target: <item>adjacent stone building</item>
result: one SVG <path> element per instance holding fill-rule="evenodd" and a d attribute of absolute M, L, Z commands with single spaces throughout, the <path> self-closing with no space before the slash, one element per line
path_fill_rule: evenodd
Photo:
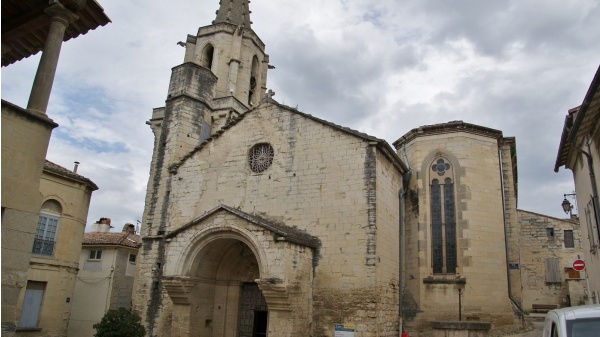
<path fill-rule="evenodd" d="M 566 117 L 561 138 L 554 170 L 558 171 L 563 166 L 572 171 L 574 180 L 578 208 L 580 216 L 586 267 L 585 273 L 589 281 L 589 288 L 588 304 L 600 304 L 600 203 L 599 199 L 600 171 L 600 67 L 599 67 L 580 106 L 570 109 Z"/>
<path fill-rule="evenodd" d="M 39 191 L 42 200 L 38 217 L 34 241 L 30 244 L 28 249 L 32 254 L 29 264 L 26 283 L 19 295 L 17 310 L 17 336 L 65 336 L 72 309 L 73 292 L 77 275 L 79 257 L 92 191 L 99 189 L 92 181 L 74 172 L 46 160 L 41 179 Z"/>
<path fill-rule="evenodd" d="M 537 299 L 558 304 L 566 295 L 567 282 L 559 284 L 560 292 L 535 278 L 524 265 L 542 263 L 532 258 L 523 263 L 519 237 L 532 228 L 535 215 L 521 216 L 517 208 L 518 184 L 515 138 L 504 137 L 501 131 L 459 121 L 420 127 L 394 141 L 395 150 L 381 139 L 325 121 L 276 102 L 266 87 L 269 58 L 264 45 L 250 26 L 248 0 L 221 1 L 215 21 L 187 37 L 184 63 L 173 68 L 165 106 L 154 109 L 149 123 L 155 138 L 142 227 L 142 242 L 134 290 L 134 309 L 141 313 L 149 336 L 333 336 L 337 325 L 353 330 L 356 336 L 398 336 L 401 330 L 411 332 L 411 336 L 430 336 L 433 322 L 464 319 L 490 323 L 494 330 L 519 324 L 526 306 Z M 576 239 L 576 223 L 539 216 L 540 221 L 550 221 L 559 234 L 571 228 Z M 521 283 L 532 280 L 535 295 L 525 293 Z M 543 255 L 557 253 L 554 244 L 536 250 Z M 575 250 L 565 252 L 559 265 L 563 266 Z"/>
<path fill-rule="evenodd" d="M 58 126 L 46 113 L 60 52 L 62 42 L 85 34 L 90 30 L 107 24 L 110 20 L 96 1 L 66 0 L 55 1 L 41 0 L 2 0 L 2 7 L 1 61 L 3 67 L 43 51 L 26 110 L 3 99 L 1 103 L 2 133 L 2 167 L 1 171 L 2 189 L 2 280 L 1 284 L 2 292 L 1 330 L 3 336 L 14 336 L 18 318 L 17 309 L 19 295 L 27 283 L 27 276 L 31 254 L 30 248 L 33 243 L 37 221 L 42 201 L 39 191 L 44 162 L 52 130 Z"/>
<path fill-rule="evenodd" d="M 520 261 L 518 266 L 513 266 L 513 268 L 519 267 L 521 276 L 522 298 L 521 302 L 525 310 L 536 311 L 535 305 L 553 305 L 559 307 L 587 304 L 586 281 L 583 274 L 573 269 L 573 262 L 582 257 L 585 238 L 583 237 L 578 218 L 558 219 L 518 209 L 519 224 L 520 226 L 518 240 Z"/>
<path fill-rule="evenodd" d="M 141 244 L 139 236 L 135 234 L 134 224 L 125 224 L 121 232 L 110 232 L 111 222 L 109 218 L 102 218 L 92 226 L 91 231 L 84 234 L 79 262 L 79 269 L 72 302 L 72 313 L 69 321 L 68 336 L 87 337 L 93 337 L 96 332 L 92 325 L 100 322 L 107 310 L 122 308 L 131 309 L 132 294 L 138 251 Z"/>

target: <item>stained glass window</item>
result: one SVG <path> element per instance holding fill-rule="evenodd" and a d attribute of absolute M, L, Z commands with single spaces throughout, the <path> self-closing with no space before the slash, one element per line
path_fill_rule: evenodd
<path fill-rule="evenodd" d="M 432 249 L 433 267 L 434 273 L 442 273 L 443 269 L 443 251 L 442 228 L 441 198 L 441 191 L 439 183 L 437 179 L 433 179 L 431 186 L 431 206 L 432 228 Z"/>
<path fill-rule="evenodd" d="M 445 220 L 446 242 L 446 265 L 447 273 L 456 273 L 457 260 L 456 253 L 457 255 L 456 246 L 456 235 L 455 212 L 455 208 L 454 187 L 451 179 L 446 177 L 444 187 L 444 204 Z"/>
<path fill-rule="evenodd" d="M 453 173 L 451 165 L 444 158 L 438 158 L 431 165 L 431 230 L 432 265 L 434 274 L 448 273 L 453 274 L 457 272 L 457 244 L 456 221 L 456 205 L 453 178 Z M 443 180 L 443 185 L 440 184 L 440 180 Z"/>

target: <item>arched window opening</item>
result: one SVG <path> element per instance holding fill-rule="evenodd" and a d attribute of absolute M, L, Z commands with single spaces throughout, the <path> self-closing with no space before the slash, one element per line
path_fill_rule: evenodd
<path fill-rule="evenodd" d="M 57 235 L 60 217 L 62 210 L 61 204 L 54 200 L 48 200 L 42 205 L 38 221 L 32 253 L 36 255 L 47 256 L 53 256 L 55 243 Z"/>
<path fill-rule="evenodd" d="M 202 56 L 201 65 L 207 68 L 212 70 L 212 66 L 214 53 L 214 47 L 210 44 L 209 44 L 203 49 Z"/>
<path fill-rule="evenodd" d="M 431 214 L 431 232 L 432 266 L 434 274 L 453 274 L 457 272 L 457 246 L 456 229 L 455 198 L 452 167 L 446 159 L 442 158 L 437 158 L 431 166 L 430 178 Z M 443 180 L 443 185 L 440 184 L 440 180 Z"/>
<path fill-rule="evenodd" d="M 248 104 L 251 105 L 255 99 L 256 94 L 258 91 L 257 85 L 258 73 L 258 64 L 259 64 L 257 56 L 254 56 L 252 62 L 251 74 L 250 79 L 248 94 Z"/>

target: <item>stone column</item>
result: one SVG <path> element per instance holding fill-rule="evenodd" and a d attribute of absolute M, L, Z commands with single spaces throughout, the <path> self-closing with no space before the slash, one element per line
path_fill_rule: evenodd
<path fill-rule="evenodd" d="M 47 108 L 57 66 L 65 31 L 69 24 L 78 19 L 77 15 L 67 9 L 59 3 L 56 3 L 45 9 L 45 13 L 51 17 L 51 21 L 48 34 L 40 61 L 33 84 L 32 89 L 27 107 L 28 110 L 41 113 L 46 113 Z"/>

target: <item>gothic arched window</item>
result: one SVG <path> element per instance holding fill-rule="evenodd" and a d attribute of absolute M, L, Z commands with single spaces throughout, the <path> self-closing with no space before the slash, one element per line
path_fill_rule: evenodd
<path fill-rule="evenodd" d="M 434 274 L 451 274 L 456 273 L 457 265 L 457 250 L 455 204 L 455 198 L 452 166 L 446 159 L 438 157 L 431 165 L 430 180 L 431 212 L 431 234 L 432 266 Z"/>

